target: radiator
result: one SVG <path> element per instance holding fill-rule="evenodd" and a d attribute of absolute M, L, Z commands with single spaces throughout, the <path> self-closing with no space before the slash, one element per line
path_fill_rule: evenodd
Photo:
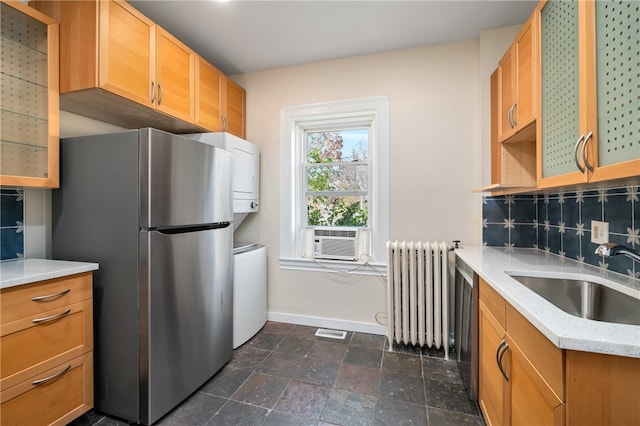
<path fill-rule="evenodd" d="M 387 268 L 387 310 L 388 314 L 387 335 L 390 351 L 394 342 L 399 344 L 424 346 L 439 349 L 443 346 L 446 359 L 448 359 L 449 346 L 448 337 L 448 285 L 449 281 L 448 262 L 449 248 L 445 242 L 390 241 L 386 243 L 388 259 Z"/>

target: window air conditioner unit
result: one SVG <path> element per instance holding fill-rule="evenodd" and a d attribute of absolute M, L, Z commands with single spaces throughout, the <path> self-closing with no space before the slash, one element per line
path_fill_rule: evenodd
<path fill-rule="evenodd" d="M 326 228 L 322 229 L 313 229 L 313 257 L 320 259 L 348 260 L 353 261 L 358 259 L 358 244 L 359 242 L 358 229 L 340 228 Z"/>

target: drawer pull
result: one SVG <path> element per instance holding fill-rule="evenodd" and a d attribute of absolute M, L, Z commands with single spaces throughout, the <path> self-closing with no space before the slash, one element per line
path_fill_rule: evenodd
<path fill-rule="evenodd" d="M 46 300 L 59 297 L 64 295 L 70 292 L 70 288 L 63 291 L 55 294 L 33 297 L 31 300 L 35 302 L 40 301 Z"/>
<path fill-rule="evenodd" d="M 505 380 L 508 382 L 509 378 L 506 372 L 503 367 L 502 363 L 502 359 L 504 355 L 507 351 L 509 347 L 508 343 L 503 339 L 502 339 L 498 347 L 496 354 L 496 359 L 498 367 Z"/>
<path fill-rule="evenodd" d="M 49 317 L 34 319 L 32 321 L 33 323 L 38 324 L 58 319 L 70 313 L 72 309 L 67 309 L 67 310 L 63 312 Z"/>
<path fill-rule="evenodd" d="M 35 386 L 47 383 L 55 380 L 60 377 L 68 371 L 70 370 L 71 366 L 72 365 L 69 365 L 61 371 L 50 376 L 45 378 L 33 381 L 31 384 Z"/>

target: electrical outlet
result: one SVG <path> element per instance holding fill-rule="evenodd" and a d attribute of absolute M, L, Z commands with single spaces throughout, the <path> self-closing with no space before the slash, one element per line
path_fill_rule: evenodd
<path fill-rule="evenodd" d="M 591 220 L 591 243 L 602 244 L 609 242 L 609 223 L 607 222 Z"/>

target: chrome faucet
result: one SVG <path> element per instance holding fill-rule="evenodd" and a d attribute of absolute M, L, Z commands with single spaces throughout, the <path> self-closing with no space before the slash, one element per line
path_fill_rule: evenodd
<path fill-rule="evenodd" d="M 615 256 L 621 254 L 625 255 L 639 262 L 640 262 L 640 253 L 637 252 L 627 247 L 613 243 L 600 244 L 597 248 L 594 254 L 610 257 Z"/>

